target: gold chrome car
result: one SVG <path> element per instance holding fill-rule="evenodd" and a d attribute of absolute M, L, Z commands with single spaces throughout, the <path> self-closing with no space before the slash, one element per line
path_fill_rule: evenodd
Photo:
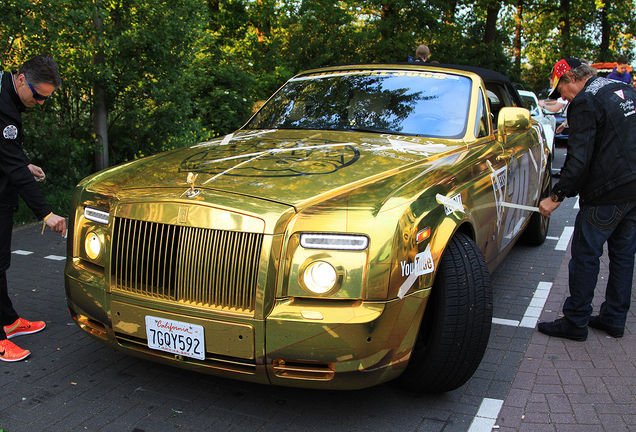
<path fill-rule="evenodd" d="M 489 338 L 492 316 L 491 271 L 521 236 L 538 245 L 545 239 L 549 220 L 522 207 L 535 206 L 550 190 L 549 150 L 512 85 L 503 75 L 474 67 L 371 64 L 326 68 L 302 73 L 289 80 L 239 131 L 212 141 L 152 156 L 97 173 L 81 182 L 73 196 L 65 280 L 69 312 L 80 328 L 103 343 L 136 356 L 192 370 L 262 383 L 329 389 L 364 388 L 394 379 L 404 387 L 421 393 L 455 390 L 469 379 L 482 359 Z"/>

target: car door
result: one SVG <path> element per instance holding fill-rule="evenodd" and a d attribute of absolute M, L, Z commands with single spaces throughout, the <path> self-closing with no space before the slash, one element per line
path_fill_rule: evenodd
<path fill-rule="evenodd" d="M 541 152 L 532 136 L 536 132 L 532 130 L 508 135 L 500 141 L 502 152 L 498 159 L 505 163 L 505 168 L 501 167 L 497 169 L 496 174 L 499 184 L 504 185 L 497 198 L 505 203 L 516 205 L 534 206 L 539 196 L 538 173 L 542 166 Z M 508 247 L 521 231 L 525 222 L 531 215 L 530 211 L 503 205 L 498 213 L 499 221 L 498 231 L 499 247 L 500 251 Z M 499 104 L 492 109 L 498 113 L 501 108 L 508 107 L 523 106 L 513 88 L 506 83 L 487 83 L 488 93 L 495 93 Z"/>

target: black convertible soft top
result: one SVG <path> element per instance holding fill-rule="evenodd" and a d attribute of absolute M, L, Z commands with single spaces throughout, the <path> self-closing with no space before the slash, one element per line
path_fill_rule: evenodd
<path fill-rule="evenodd" d="M 405 63 L 411 65 L 420 65 L 428 67 L 439 67 L 443 68 L 460 70 L 474 73 L 478 75 L 485 81 L 500 81 L 504 82 L 511 83 L 508 77 L 498 72 L 483 68 L 474 66 L 460 65 L 451 64 L 429 63 Z"/>
<path fill-rule="evenodd" d="M 480 76 L 485 81 L 495 81 L 504 82 L 512 84 L 508 77 L 498 72 L 480 67 L 464 65 L 435 63 L 428 63 L 401 62 L 399 63 L 371 63 L 349 64 L 341 64 L 323 67 L 315 69 L 315 70 L 345 67 L 362 68 L 376 68 L 384 66 L 417 66 L 431 68 L 429 67 L 452 69 L 474 73 Z M 309 71 L 303 71 L 303 75 Z"/>

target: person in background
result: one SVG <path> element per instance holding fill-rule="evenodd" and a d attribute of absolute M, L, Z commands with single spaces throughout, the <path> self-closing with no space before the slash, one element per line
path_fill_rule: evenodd
<path fill-rule="evenodd" d="M 414 62 L 419 63 L 425 63 L 428 59 L 430 55 L 430 50 L 427 45 L 422 44 L 417 47 L 415 55 L 415 59 Z"/>
<path fill-rule="evenodd" d="M 568 106 L 568 121 L 570 129 L 566 160 L 560 180 L 552 187 L 551 196 L 540 201 L 539 210 L 542 215 L 549 217 L 565 198 L 580 195 L 580 208 L 575 221 L 569 266 L 569 296 L 562 307 L 563 317 L 551 322 L 540 322 L 537 329 L 546 335 L 580 341 L 587 340 L 589 326 L 603 331 L 616 339 L 623 336 L 630 304 L 636 247 L 636 128 L 636 89 L 609 79 L 595 76 L 597 70 L 572 57 L 556 62 L 553 70 L 551 98 L 562 97 L 570 102 Z M 592 305 L 605 243 L 607 243 L 610 262 L 605 297 L 598 315 L 592 317 Z"/>
<path fill-rule="evenodd" d="M 559 99 L 551 100 L 546 100 L 542 99 L 538 101 L 539 106 L 545 109 L 546 110 L 554 113 L 560 111 L 566 104 L 567 106 L 567 102 L 566 100 L 562 98 L 557 98 Z"/>
<path fill-rule="evenodd" d="M 22 349 L 8 339 L 18 336 L 35 333 L 43 330 L 46 324 L 42 321 L 32 322 L 20 317 L 15 310 L 8 293 L 6 272 L 10 267 L 13 214 L 18 209 L 18 196 L 22 197 L 33 213 L 55 232 L 66 234 L 66 219 L 52 212 L 36 182 L 44 180 L 45 174 L 41 168 L 32 164 L 22 148 L 24 137 L 21 114 L 26 108 L 44 103 L 61 84 L 61 80 L 57 64 L 49 56 L 38 56 L 23 63 L 17 72 L 0 72 L 0 269 L 0 360 L 10 362 L 22 360 L 29 355 L 30 351 Z"/>
<path fill-rule="evenodd" d="M 628 66 L 628 62 L 625 56 L 620 56 L 617 61 L 618 65 L 613 70 L 607 77 L 609 79 L 623 82 L 628 84 L 632 84 L 632 78 L 631 74 L 627 70 Z"/>

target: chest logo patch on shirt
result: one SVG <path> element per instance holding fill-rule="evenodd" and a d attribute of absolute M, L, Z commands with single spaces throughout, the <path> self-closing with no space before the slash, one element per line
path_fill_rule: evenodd
<path fill-rule="evenodd" d="M 3 137 L 6 139 L 13 139 L 17 138 L 18 134 L 18 130 L 16 126 L 14 125 L 9 125 L 4 128 L 3 133 Z"/>
<path fill-rule="evenodd" d="M 624 94 L 623 90 L 619 90 L 614 92 L 617 96 L 624 100 L 625 100 Z"/>

